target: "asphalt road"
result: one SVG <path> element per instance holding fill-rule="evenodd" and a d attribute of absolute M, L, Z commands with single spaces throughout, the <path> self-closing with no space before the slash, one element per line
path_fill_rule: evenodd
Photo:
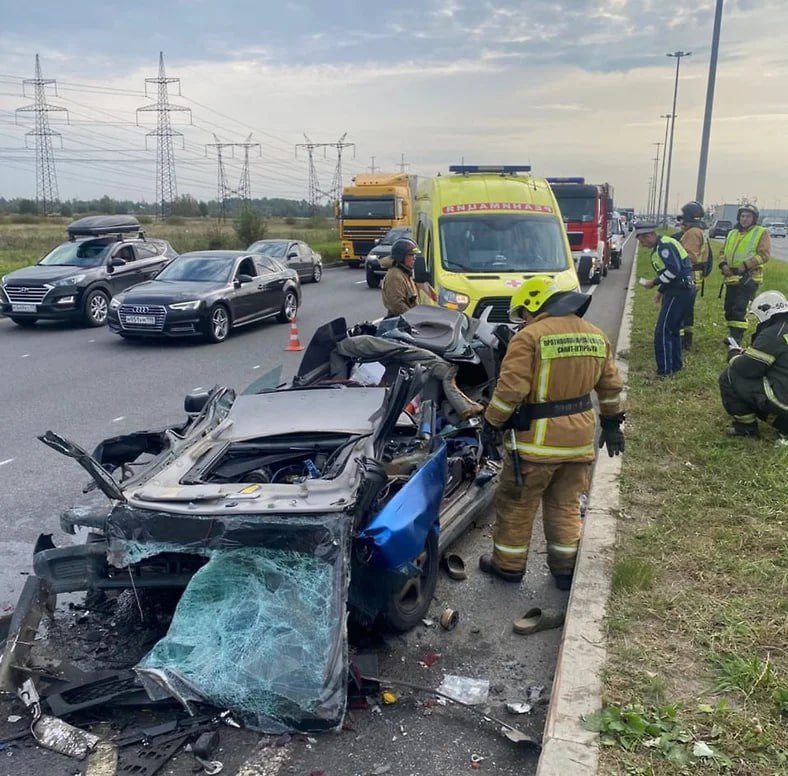
<path fill-rule="evenodd" d="M 2 435 L 0 439 L 0 519 L 2 526 L 0 577 L 0 612 L 12 610 L 30 567 L 33 542 L 40 533 L 52 533 L 57 545 L 69 539 L 59 531 L 58 514 L 79 501 L 87 477 L 73 461 L 63 458 L 35 439 L 49 428 L 90 450 L 103 438 L 143 428 L 153 428 L 181 420 L 183 395 L 195 389 L 220 383 L 242 389 L 270 368 L 283 363 L 285 378 L 295 371 L 301 354 L 284 352 L 290 330 L 284 325 L 269 322 L 238 331 L 223 344 L 126 342 L 109 332 L 47 323 L 24 330 L 0 318 L 0 363 L 2 367 Z M 435 620 L 447 606 L 460 611 L 460 625 L 450 633 L 435 625 L 375 644 L 381 675 L 437 688 L 446 673 L 485 679 L 490 683 L 489 710 L 540 739 L 546 712 L 546 702 L 527 715 L 508 716 L 504 704 L 523 701 L 529 686 L 542 685 L 548 698 L 561 634 L 560 628 L 525 637 L 513 635 L 510 622 L 532 606 L 565 608 L 569 593 L 556 590 L 547 572 L 540 525 L 536 527 L 527 576 L 519 588 L 482 576 L 476 568 L 476 557 L 490 548 L 492 514 L 463 537 L 453 549 L 466 559 L 470 578 L 457 583 L 442 574 L 430 614 Z M 480 768 L 500 774 L 533 775 L 538 754 L 519 749 L 499 734 L 498 729 L 456 706 L 425 704 L 428 696 L 397 689 L 399 702 L 374 710 L 350 711 L 346 731 L 310 742 L 296 740 L 273 754 L 267 749 L 260 760 L 269 764 L 249 773 L 343 776 L 383 772 L 387 764 L 395 774 L 447 776 L 470 769 L 472 756 L 481 757 Z M 320 285 L 304 285 L 304 298 L 297 325 L 305 346 L 316 326 L 343 313 L 351 323 L 381 315 L 380 293 L 367 288 L 361 273 L 341 268 L 326 272 Z M 628 240 L 623 266 L 590 290 L 596 295 L 586 317 L 615 339 L 623 309 L 626 284 L 635 241 Z M 31 774 L 47 771 L 50 776 L 72 776 L 75 762 L 45 751 L 13 749 L 0 773 Z M 251 753 L 259 737 L 249 733 L 229 732 L 224 736 L 226 772 Z M 170 763 L 166 773 L 190 774 L 191 759 L 182 757 Z M 429 669 L 419 663 L 432 652 L 440 656 Z"/>

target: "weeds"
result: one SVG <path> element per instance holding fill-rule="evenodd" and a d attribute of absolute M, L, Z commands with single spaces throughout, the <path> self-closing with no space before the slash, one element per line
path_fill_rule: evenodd
<path fill-rule="evenodd" d="M 696 301 L 694 349 L 687 355 L 685 369 L 667 381 L 655 382 L 652 334 L 657 312 L 650 292 L 637 289 L 629 361 L 627 448 L 621 480 L 622 510 L 629 519 L 621 520 L 608 613 L 608 661 L 604 675 L 606 705 L 597 723 L 604 742 L 599 773 L 623 776 L 675 776 L 703 771 L 765 776 L 788 772 L 788 739 L 785 722 L 788 706 L 788 560 L 786 545 L 788 518 L 788 448 L 778 446 L 775 431 L 762 423 L 760 440 L 729 440 L 723 432 L 729 421 L 720 403 L 717 381 L 727 362 L 721 341 L 727 332 L 714 281 L 707 283 L 707 294 Z M 763 289 L 788 290 L 788 265 L 775 260 L 766 265 Z M 641 251 L 639 274 L 650 276 L 646 253 Z M 656 736 L 647 726 L 665 727 Z"/>

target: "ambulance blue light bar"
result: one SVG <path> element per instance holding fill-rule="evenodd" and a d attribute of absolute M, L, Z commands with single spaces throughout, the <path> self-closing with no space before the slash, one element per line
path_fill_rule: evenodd
<path fill-rule="evenodd" d="M 585 179 L 582 177 L 547 177 L 545 180 L 549 183 L 564 183 L 581 184 L 585 184 Z"/>
<path fill-rule="evenodd" d="M 457 174 L 479 173 L 506 173 L 511 174 L 521 172 L 531 172 L 531 165 L 449 165 L 449 171 Z"/>

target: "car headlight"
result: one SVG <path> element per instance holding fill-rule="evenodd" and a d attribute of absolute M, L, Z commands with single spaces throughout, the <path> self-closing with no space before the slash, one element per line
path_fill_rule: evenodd
<path fill-rule="evenodd" d="M 468 305 L 470 300 L 467 295 L 449 290 L 441 287 L 439 290 L 438 300 L 438 304 L 445 308 L 463 312 Z"/>
<path fill-rule="evenodd" d="M 56 287 L 61 286 L 65 286 L 76 285 L 80 283 L 85 279 L 86 275 L 84 274 L 79 274 L 71 276 L 56 281 L 52 284 Z"/>
<path fill-rule="evenodd" d="M 174 303 L 169 305 L 169 308 L 175 310 L 196 310 L 201 304 L 203 300 L 193 300 L 191 301 Z"/>
<path fill-rule="evenodd" d="M 110 309 L 114 310 L 118 309 L 121 305 L 121 301 L 118 297 L 114 297 L 110 300 L 109 307 Z"/>

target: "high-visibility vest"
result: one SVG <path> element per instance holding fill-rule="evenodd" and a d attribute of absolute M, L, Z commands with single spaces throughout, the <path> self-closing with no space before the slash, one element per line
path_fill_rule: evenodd
<path fill-rule="evenodd" d="M 766 228 L 761 226 L 754 226 L 743 233 L 738 229 L 733 229 L 728 233 L 723 250 L 725 260 L 734 271 L 745 261 L 756 255 L 758 246 Z M 751 277 L 756 282 L 761 282 L 763 277 L 762 267 L 758 266 L 751 271 Z M 737 275 L 724 278 L 725 285 L 739 284 L 741 277 Z"/>

